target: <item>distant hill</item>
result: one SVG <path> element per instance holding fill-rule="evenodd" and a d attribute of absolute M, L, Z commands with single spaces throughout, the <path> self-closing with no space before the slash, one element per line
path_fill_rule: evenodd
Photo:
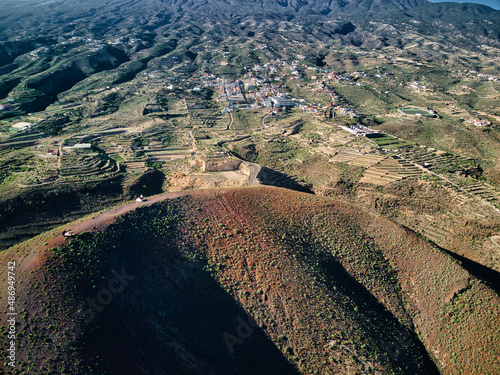
<path fill-rule="evenodd" d="M 240 37 L 248 39 L 254 37 L 277 41 L 285 36 L 293 46 L 294 41 L 313 47 L 320 45 L 345 46 L 370 50 L 381 50 L 387 47 L 404 56 L 413 56 L 420 60 L 449 62 L 450 51 L 457 55 L 460 66 L 468 59 L 470 52 L 483 54 L 488 52 L 481 45 L 500 49 L 500 13 L 482 5 L 445 3 L 435 4 L 422 0 L 319 0 L 315 1 L 289 0 L 217 0 L 213 1 L 191 0 L 115 0 L 104 2 L 90 0 L 73 2 L 28 0 L 21 2 L 0 2 L 0 100 L 9 97 L 17 100 L 23 94 L 22 108 L 25 113 L 40 111 L 56 101 L 60 94 L 75 87 L 102 72 L 111 72 L 105 84 L 100 78 L 93 80 L 92 87 L 99 81 L 105 86 L 120 84 L 131 80 L 146 69 L 152 60 L 173 53 L 185 54 L 187 49 L 208 42 L 220 47 L 228 38 Z M 431 52 L 410 46 L 417 35 L 445 48 Z M 468 68 L 476 69 L 474 62 Z M 81 88 L 90 88 L 84 84 Z"/>
<path fill-rule="evenodd" d="M 500 10 L 500 1 L 498 0 L 456 0 L 452 2 L 459 3 L 470 3 L 479 4 L 483 5 L 488 6 L 496 10 Z M 429 0 L 429 1 L 437 3 L 442 2 L 450 2 L 450 0 Z"/>
<path fill-rule="evenodd" d="M 17 356 L 21 371 L 32 374 L 272 374 L 329 374 L 338 373 L 413 374 L 498 373 L 500 298 L 495 292 L 470 274 L 449 256 L 414 233 L 386 219 L 333 200 L 277 188 L 248 188 L 244 189 L 196 192 L 126 213 L 122 210 L 94 219 L 95 231 L 80 233 L 75 239 L 67 240 L 57 230 L 0 253 L 0 263 L 5 270 L 8 262 L 16 262 L 18 320 Z M 7 305 L 7 290 L 2 288 L 0 302 Z M 87 220 L 70 226 L 75 230 L 86 226 Z"/>
<path fill-rule="evenodd" d="M 248 17 L 258 14 L 261 21 L 268 18 L 279 17 L 289 20 L 293 18 L 316 17 L 331 19 L 350 17 L 360 17 L 365 19 L 367 15 L 376 19 L 383 18 L 395 12 L 406 17 L 412 15 L 406 12 L 416 8 L 422 8 L 426 10 L 428 20 L 442 17 L 442 9 L 425 0 L 317 0 L 313 1 L 295 0 L 255 0 L 251 1 L 233 0 L 218 0 L 212 1 L 194 0 L 135 0 L 131 1 L 115 0 L 104 2 L 92 0 L 71 2 L 61 1 L 45 2 L 36 0 L 21 2 L 0 2 L 0 30 L 3 38 L 42 35 L 62 35 L 67 33 L 84 32 L 102 36 L 111 31 L 117 31 L 124 27 L 129 27 L 131 32 L 139 27 L 146 27 L 145 31 L 154 31 L 153 27 L 160 27 L 182 21 L 208 19 L 221 16 L 226 17 L 225 23 L 231 24 L 235 17 Z M 488 9 L 478 5 L 469 4 L 463 9 L 459 4 L 447 3 L 447 11 L 453 9 L 453 14 L 458 16 L 456 22 L 462 17 L 461 12 L 470 17 L 478 13 L 488 13 Z"/>

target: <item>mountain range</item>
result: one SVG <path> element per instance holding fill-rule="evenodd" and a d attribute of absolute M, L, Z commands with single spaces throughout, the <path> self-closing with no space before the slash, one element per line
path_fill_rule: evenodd
<path fill-rule="evenodd" d="M 28 87 L 39 91 L 29 94 L 24 110 L 30 112 L 46 108 L 61 93 L 98 72 L 118 69 L 120 78 L 112 82 L 117 83 L 128 81 L 147 68 L 150 61 L 170 53 L 184 54 L 187 49 L 202 49 L 208 42 L 214 46 L 221 46 L 231 38 L 241 37 L 248 41 L 255 37 L 275 42 L 285 37 L 288 44 L 303 43 L 320 60 L 335 46 L 345 46 L 364 51 L 392 49 L 403 57 L 446 63 L 457 63 L 458 67 L 476 68 L 477 60 L 470 58 L 471 52 L 491 61 L 495 59 L 495 52 L 500 46 L 500 13 L 485 6 L 470 4 L 442 3 L 436 4 L 423 0 L 319 0 L 315 1 L 295 0 L 255 0 L 251 1 L 231 0 L 112 0 L 104 3 L 93 0 L 82 0 L 74 2 L 29 0 L 21 2 L 0 1 L 0 99 L 8 97 L 16 98 Z M 87 38 L 88 43 L 95 41 L 106 42 L 107 46 L 96 55 L 82 50 L 81 42 L 74 43 L 75 38 Z M 35 63 L 25 54 L 36 53 L 39 48 L 52 50 Z M 440 45 L 430 50 L 417 47 L 422 43 Z M 425 40 L 414 44 L 415 39 Z"/>
<path fill-rule="evenodd" d="M 463 26 L 461 21 L 482 20 L 487 19 L 498 20 L 498 13 L 487 7 L 481 5 L 448 3 L 436 4 L 423 0 L 320 0 L 313 1 L 297 0 L 255 0 L 251 1 L 231 0 L 218 0 L 214 1 L 200 0 L 163 0 L 112 0 L 104 3 L 92 0 L 83 0 L 69 3 L 65 1 L 54 1 L 48 2 L 35 0 L 19 2 L 0 2 L 0 30 L 4 40 L 9 38 L 22 39 L 29 36 L 50 35 L 58 36 L 62 34 L 84 32 L 83 27 L 87 27 L 86 33 L 96 36 L 104 36 L 108 32 L 128 28 L 132 31 L 141 26 L 150 31 L 160 29 L 166 25 L 172 25 L 182 21 L 211 19 L 222 24 L 230 24 L 241 21 L 245 18 L 257 17 L 261 21 L 268 19 L 277 19 L 290 21 L 296 19 L 306 23 L 314 19 L 326 20 L 351 19 L 360 22 L 388 18 L 414 19 L 420 21 L 435 19 Z M 498 32 L 498 21 L 493 28 Z"/>

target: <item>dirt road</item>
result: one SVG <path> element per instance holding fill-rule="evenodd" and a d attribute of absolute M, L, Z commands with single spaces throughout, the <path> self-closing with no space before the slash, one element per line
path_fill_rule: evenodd
<path fill-rule="evenodd" d="M 94 228 L 97 228 L 108 225 L 121 215 L 125 214 L 128 212 L 132 211 L 138 207 L 148 206 L 154 203 L 162 201 L 166 199 L 172 199 L 189 194 L 186 192 L 184 193 L 167 193 L 152 197 L 144 202 L 132 202 L 119 207 L 108 210 L 104 212 L 95 218 L 78 224 L 69 228 L 75 235 L 84 232 L 88 231 Z M 67 238 L 61 234 L 53 238 L 48 241 L 48 248 L 50 248 L 63 243 Z"/>

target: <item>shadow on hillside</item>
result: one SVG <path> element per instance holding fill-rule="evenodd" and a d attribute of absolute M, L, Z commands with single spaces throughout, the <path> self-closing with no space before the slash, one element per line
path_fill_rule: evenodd
<path fill-rule="evenodd" d="M 181 256 L 170 240 L 158 244 L 158 240 L 153 242 L 152 238 L 139 244 L 131 241 L 132 237 L 124 239 L 118 251 L 120 260 L 125 262 L 127 273 L 136 276 L 128 287 L 102 313 L 98 323 L 99 327 L 87 338 L 85 350 L 93 358 L 101 358 L 102 363 L 97 367 L 110 369 L 112 374 L 207 374 L 247 375 L 275 374 L 290 375 L 299 374 L 261 329 L 257 327 L 253 320 L 216 281 L 201 262 L 193 262 Z"/>
<path fill-rule="evenodd" d="M 497 293 L 500 295 L 500 272 L 489 268 L 481 264 L 459 255 L 444 249 L 441 249 L 445 252 L 460 263 L 468 272 L 479 279 L 483 281 Z"/>
<path fill-rule="evenodd" d="M 64 223 L 73 221 L 92 212 L 114 205 L 123 199 L 123 175 L 118 175 L 112 179 L 87 183 L 76 186 L 66 184 L 55 187 L 49 185 L 35 188 L 27 188 L 12 197 L 4 196 L 0 198 L 0 251 L 50 230 Z"/>
<path fill-rule="evenodd" d="M 332 258 L 321 261 L 320 266 L 327 278 L 330 290 L 336 290 L 335 297 L 339 299 L 339 303 L 344 305 L 346 311 L 352 311 L 352 303 L 356 312 L 352 317 L 365 334 L 376 342 L 396 369 L 396 373 L 413 374 L 439 374 L 438 369 L 432 361 L 423 345 L 414 332 L 410 331 L 398 321 L 396 317 L 390 312 L 360 283 L 348 273 L 340 263 Z"/>
<path fill-rule="evenodd" d="M 155 169 L 151 169 L 144 173 L 128 190 L 128 194 L 131 198 L 135 198 L 139 195 L 151 196 L 162 193 L 163 191 L 162 187 L 165 180 L 165 174 L 161 171 Z"/>
<path fill-rule="evenodd" d="M 257 178 L 262 184 L 272 186 L 285 188 L 301 192 L 307 192 L 305 193 L 315 194 L 308 185 L 294 177 L 271 169 L 267 167 L 262 166 Z"/>

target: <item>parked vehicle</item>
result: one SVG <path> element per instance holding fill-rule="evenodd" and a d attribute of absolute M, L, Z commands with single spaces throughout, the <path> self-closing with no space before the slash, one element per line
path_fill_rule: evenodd
<path fill-rule="evenodd" d="M 70 230 L 66 230 L 68 231 L 65 231 L 61 234 L 65 237 L 75 237 L 75 234 Z"/>

